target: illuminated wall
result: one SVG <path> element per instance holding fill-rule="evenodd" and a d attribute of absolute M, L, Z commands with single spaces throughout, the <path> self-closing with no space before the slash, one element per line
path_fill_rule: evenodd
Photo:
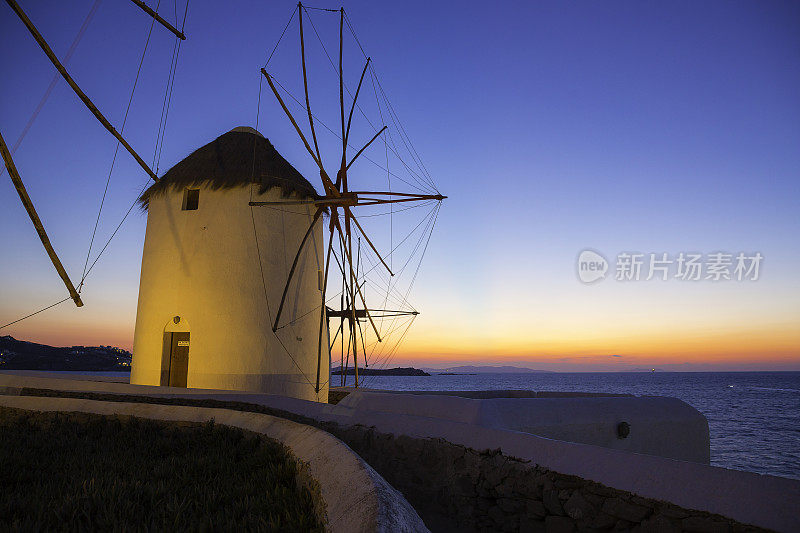
<path fill-rule="evenodd" d="M 214 191 L 201 186 L 197 210 L 184 210 L 184 191 L 169 191 L 150 200 L 143 256 L 133 353 L 131 384 L 161 385 L 165 331 L 190 331 L 187 387 L 257 391 L 327 402 L 329 361 L 326 349 L 322 351 L 320 391 L 315 394 L 320 298 L 318 275 L 322 261 L 321 220 L 317 224 L 300 257 L 281 318 L 281 329 L 273 334 L 272 324 L 295 253 L 312 219 L 313 207 L 291 205 L 283 210 L 266 207 L 248 207 L 251 191 L 249 186 Z M 262 195 L 257 194 L 258 185 L 253 185 L 251 199 L 261 201 L 281 200 L 280 189 L 273 188 Z M 327 331 L 322 340 L 324 349 L 328 341 Z"/>

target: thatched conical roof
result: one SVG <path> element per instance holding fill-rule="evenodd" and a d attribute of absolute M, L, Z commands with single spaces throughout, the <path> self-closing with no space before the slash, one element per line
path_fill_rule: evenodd
<path fill-rule="evenodd" d="M 202 186 L 217 190 L 245 186 L 254 183 L 259 184 L 259 195 L 274 187 L 280 187 L 285 196 L 295 193 L 302 197 L 313 198 L 319 197 L 314 188 L 299 172 L 280 155 L 267 139 L 254 129 L 249 127 L 237 127 L 198 149 L 167 171 L 160 179 L 146 190 L 139 199 L 140 205 L 146 210 L 151 196 L 165 193 L 168 189 L 181 190 L 190 186 Z"/>

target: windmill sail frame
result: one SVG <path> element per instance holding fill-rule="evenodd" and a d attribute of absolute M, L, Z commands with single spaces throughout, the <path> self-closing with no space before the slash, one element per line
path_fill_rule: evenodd
<path fill-rule="evenodd" d="M 340 165 L 334 182 L 324 167 L 317 137 L 309 96 L 303 24 L 304 6 L 298 1 L 300 47 L 305 101 L 313 148 L 284 101 L 266 68 L 262 68 L 261 72 L 277 101 L 295 130 L 307 151 L 318 167 L 325 195 L 314 201 L 249 202 L 250 207 L 284 206 L 313 203 L 318 207 L 309 229 L 310 233 L 323 211 L 327 211 L 329 215 L 329 236 L 321 291 L 322 298 L 318 345 L 318 357 L 316 391 L 320 389 L 320 375 L 323 326 L 327 314 L 329 339 L 330 318 L 337 317 L 341 319 L 340 331 L 344 332 L 344 320 L 348 319 L 349 339 L 347 357 L 352 353 L 356 388 L 359 384 L 358 338 L 361 338 L 362 349 L 365 350 L 361 320 L 368 321 L 379 342 L 383 341 L 371 311 L 398 316 L 404 314 L 416 316 L 418 311 L 407 312 L 369 309 L 361 287 L 358 281 L 357 266 L 353 259 L 353 225 L 364 238 L 390 276 L 395 275 L 353 213 L 353 208 L 367 206 L 434 200 L 440 202 L 447 197 L 440 194 L 421 194 L 378 191 L 350 191 L 348 181 L 348 170 L 372 143 L 386 132 L 388 126 L 384 126 L 347 162 L 347 149 L 354 111 L 364 78 L 371 61 L 369 56 L 361 73 L 349 112 L 345 122 L 343 60 L 343 30 L 345 22 L 345 8 L 339 8 L 339 59 L 338 64 L 339 100 L 342 145 Z M 342 256 L 340 267 L 343 283 L 343 292 L 340 310 L 336 311 L 326 307 L 326 295 L 331 253 L 334 245 L 334 240 L 338 241 Z M 282 299 L 273 323 L 273 332 L 278 329 L 284 303 L 294 272 L 292 267 L 287 278 Z M 295 259 L 302 253 L 307 241 L 304 237 L 298 248 Z M 362 307 L 356 308 L 359 300 Z M 327 348 L 330 357 L 331 346 Z"/>

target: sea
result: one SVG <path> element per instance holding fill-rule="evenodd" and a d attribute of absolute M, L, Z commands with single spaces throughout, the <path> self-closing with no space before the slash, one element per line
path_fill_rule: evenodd
<path fill-rule="evenodd" d="M 622 373 L 537 373 L 407 376 L 363 376 L 359 385 L 370 388 L 392 390 L 487 390 L 508 389 L 542 391 L 570 391 L 616 393 L 674 397 L 684 401 L 705 415 L 709 423 L 712 465 L 796 479 L 800 479 L 800 372 L 626 372 Z M 352 377 L 348 376 L 348 385 L 352 385 Z"/>

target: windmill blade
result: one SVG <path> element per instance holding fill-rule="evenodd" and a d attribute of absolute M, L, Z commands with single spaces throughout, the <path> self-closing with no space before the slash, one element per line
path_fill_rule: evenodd
<path fill-rule="evenodd" d="M 339 334 L 342 330 L 342 328 L 343 322 L 342 322 L 336 332 L 333 338 L 329 347 L 330 350 L 332 350 L 334 346 Z"/>
<path fill-rule="evenodd" d="M 248 206 L 269 206 L 280 205 L 284 206 L 291 205 L 316 205 L 321 207 L 330 206 L 337 206 L 356 205 L 358 201 L 357 196 L 351 193 L 342 193 L 342 195 L 333 197 L 329 196 L 324 197 L 318 200 L 289 200 L 267 201 L 253 201 L 249 202 Z"/>
<path fill-rule="evenodd" d="M 367 58 L 367 61 L 362 72 L 352 103 L 348 118 L 346 131 L 345 138 L 345 145 L 349 140 L 349 136 L 351 125 L 353 113 L 355 108 L 358 96 L 366 73 L 370 63 L 370 58 Z"/>
<path fill-rule="evenodd" d="M 424 196 L 420 195 L 421 196 L 410 198 L 391 199 L 369 198 L 360 198 L 357 206 L 365 206 L 389 204 L 411 202 L 426 200 L 442 200 L 447 197 L 439 195 Z"/>
<path fill-rule="evenodd" d="M 340 316 L 340 329 L 342 333 L 342 337 L 340 343 L 341 353 L 340 364 L 340 368 L 345 368 L 344 345 L 344 316 Z M 340 310 L 345 308 L 345 279 L 343 268 L 342 270 L 342 289 L 340 299 Z M 344 386 L 345 382 L 343 373 L 342 378 L 341 385 Z M 348 353 L 348 362 L 349 360 L 349 352 Z"/>
<path fill-rule="evenodd" d="M 343 37 L 344 15 L 344 9 L 343 6 L 340 10 L 339 41 L 339 83 L 340 103 L 341 125 L 342 153 L 341 164 L 340 168 L 344 169 L 346 160 L 346 149 L 347 147 L 344 114 L 344 94 L 343 71 Z M 342 174 L 337 175 L 337 189 L 342 190 L 347 190 L 346 174 Z M 343 189 L 339 189 L 340 183 L 340 178 L 343 185 Z"/>
<path fill-rule="evenodd" d="M 350 329 L 355 379 L 354 386 L 358 387 L 358 349 L 357 338 L 355 334 L 357 321 L 355 315 L 355 292 L 353 287 L 358 290 L 363 303 L 364 298 L 357 283 L 357 278 L 353 270 L 352 247 L 352 234 L 350 230 L 350 223 L 348 214 L 345 212 L 346 243 L 345 250 L 347 255 L 350 278 L 349 288 L 351 300 L 353 303 L 351 306 Z M 346 172 L 344 175 L 345 180 L 343 186 L 346 191 Z"/>
<path fill-rule="evenodd" d="M 385 126 L 375 134 L 366 145 L 359 150 L 350 162 L 350 163 L 346 165 L 345 170 L 348 170 L 359 156 L 382 134 L 389 126 Z"/>
<path fill-rule="evenodd" d="M 342 260 L 349 266 L 350 275 L 355 279 L 355 274 L 353 270 L 353 266 L 352 257 L 349 248 L 344 244 L 344 251 L 346 254 L 346 260 Z M 379 342 L 381 341 L 381 336 L 372 318 L 367 309 L 367 316 L 375 332 Z M 364 297 L 358 284 L 354 282 L 354 286 L 364 306 L 365 310 L 368 308 Z M 339 229 L 340 240 L 343 240 L 343 233 L 340 224 L 336 221 L 337 228 Z"/>
<path fill-rule="evenodd" d="M 262 75 L 266 78 L 270 87 L 279 103 L 300 137 L 307 150 L 321 170 L 323 169 L 321 162 L 317 157 L 311 148 L 305 136 L 302 132 L 293 116 L 285 104 L 270 76 L 263 67 L 261 70 Z"/>
<path fill-rule="evenodd" d="M 287 200 L 283 201 L 252 201 L 247 204 L 250 206 L 267 206 L 280 205 L 284 206 L 299 205 L 307 205 L 316 204 L 317 202 L 313 200 Z"/>
<path fill-rule="evenodd" d="M 385 261 L 377 250 L 356 218 L 348 207 L 345 207 L 345 211 L 346 210 L 358 229 L 364 237 L 367 242 L 378 258 L 387 270 L 392 277 L 394 274 L 389 266 Z"/>
<path fill-rule="evenodd" d="M 364 340 L 363 330 L 362 330 L 360 321 L 357 321 L 356 323 L 361 341 L 362 349 L 362 353 L 364 357 L 364 361 L 365 367 L 368 367 L 367 354 L 366 348 Z"/>
<path fill-rule="evenodd" d="M 334 231 L 335 231 L 333 224 L 330 224 L 330 234 L 324 269 L 324 273 L 321 290 L 321 304 L 319 329 L 318 350 L 317 372 L 316 381 L 316 392 L 319 393 L 319 387 L 321 367 L 322 347 L 322 335 L 326 312 L 326 292 L 330 263 L 330 256 L 332 251 Z"/>
<path fill-rule="evenodd" d="M 47 253 L 56 270 L 64 283 L 70 295 L 78 308 L 84 305 L 80 297 L 56 253 L 47 235 L 43 225 L 24 186 L 21 178 L 14 163 L 9 150 L 1 134 L 0 135 L 0 151 L 9 175 L 32 222 Z"/>
<path fill-rule="evenodd" d="M 301 56 L 306 108 L 311 131 L 317 158 L 321 168 L 323 165 L 313 121 L 313 116 L 311 111 L 308 87 L 307 73 L 305 55 L 305 48 L 303 28 L 303 11 L 304 9 L 301 3 L 298 3 L 299 26 L 300 36 Z"/>
<path fill-rule="evenodd" d="M 164 19 L 156 12 L 148 6 L 141 0 L 132 0 L 134 4 L 135 4 L 147 14 L 158 22 L 164 27 L 171 32 L 177 37 L 182 40 L 186 40 L 186 36 L 182 32 L 178 30 L 167 21 Z"/>
<path fill-rule="evenodd" d="M 449 197 L 438 194 L 434 195 L 414 193 L 407 193 L 392 191 L 351 191 L 351 194 L 360 195 L 394 196 L 409 197 L 421 200 L 433 199 L 438 200 L 442 200 Z"/>

